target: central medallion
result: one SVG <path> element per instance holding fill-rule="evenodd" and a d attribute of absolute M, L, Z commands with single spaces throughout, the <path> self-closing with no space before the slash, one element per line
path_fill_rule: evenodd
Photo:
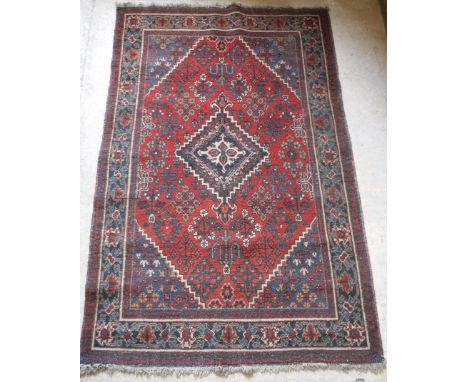
<path fill-rule="evenodd" d="M 230 198 L 261 164 L 267 159 L 269 154 L 267 149 L 254 140 L 248 133 L 239 126 L 226 109 L 232 105 L 223 93 L 212 104 L 217 110 L 198 131 L 193 134 L 175 153 L 185 164 L 190 171 L 212 192 L 216 195 L 220 202 L 217 206 L 212 207 L 219 219 L 227 223 L 238 207 L 229 203 Z"/>
<path fill-rule="evenodd" d="M 225 126 L 220 126 L 218 132 L 209 143 L 197 151 L 197 155 L 201 158 L 206 158 L 214 165 L 217 170 L 220 170 L 220 175 L 225 175 L 230 171 L 235 168 L 236 163 L 240 163 L 248 153 L 248 151 L 239 147 L 235 139 L 232 138 L 227 132 Z"/>

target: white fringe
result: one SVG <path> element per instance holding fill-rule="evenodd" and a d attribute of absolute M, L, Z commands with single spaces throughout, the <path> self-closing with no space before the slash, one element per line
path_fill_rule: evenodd
<path fill-rule="evenodd" d="M 297 0 L 290 2 L 286 0 L 271 0 L 264 2 L 260 0 L 253 1 L 251 0 L 239 0 L 235 1 L 225 0 L 227 1 L 220 0 L 216 1 L 208 0 L 194 0 L 189 3 L 188 2 L 173 0 L 165 0 L 155 1 L 151 0 L 129 1 L 124 1 L 116 0 L 115 3 L 117 7 L 148 7 L 153 6 L 158 7 L 183 8 L 213 7 L 226 8 L 233 5 L 245 8 L 261 8 L 265 9 L 284 8 L 291 8 L 295 9 L 306 8 L 322 7 L 326 8 L 326 1 L 322 0 Z"/>
<path fill-rule="evenodd" d="M 235 373 L 240 373 L 249 377 L 256 373 L 280 373 L 295 372 L 304 370 L 309 371 L 332 370 L 344 372 L 356 372 L 378 374 L 382 373 L 386 368 L 386 361 L 378 363 L 360 364 L 343 364 L 315 363 L 293 363 L 281 365 L 262 364 L 258 365 L 220 366 L 177 367 L 155 367 L 133 366 L 109 364 L 84 364 L 80 365 L 80 372 L 82 377 L 90 376 L 103 372 L 108 374 L 121 373 L 144 376 L 177 376 L 192 375 L 201 378 L 213 374 L 221 376 L 231 375 Z"/>

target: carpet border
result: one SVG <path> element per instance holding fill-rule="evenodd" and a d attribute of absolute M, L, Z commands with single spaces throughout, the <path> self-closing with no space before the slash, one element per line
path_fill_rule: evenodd
<path fill-rule="evenodd" d="M 344 172 L 344 183 L 348 197 L 351 224 L 353 229 L 360 271 L 364 273 L 367 283 L 362 283 L 364 294 L 366 317 L 369 327 L 371 345 L 373 356 L 366 362 L 359 363 L 321 362 L 303 363 L 285 360 L 274 365 L 266 363 L 255 365 L 220 366 L 210 365 L 196 366 L 208 372 L 222 373 L 223 369 L 233 373 L 237 369 L 245 373 L 249 369 L 276 368 L 299 368 L 316 369 L 320 368 L 345 370 L 350 368 L 376 370 L 385 368 L 372 275 L 372 271 L 366 243 L 362 212 L 350 137 L 346 122 L 338 73 L 338 69 L 329 13 L 327 8 L 261 8 L 232 5 L 225 7 L 192 7 L 185 5 L 166 7 L 134 7 L 118 6 L 114 35 L 113 54 L 111 68 L 111 80 L 109 86 L 103 134 L 98 163 L 96 181 L 87 275 L 85 294 L 85 304 L 81 343 L 82 353 L 92 353 L 91 348 L 94 315 L 97 299 L 97 275 L 99 264 L 99 251 L 102 228 L 102 213 L 104 202 L 104 194 L 107 181 L 108 150 L 113 130 L 114 110 L 117 91 L 122 39 L 123 18 L 125 13 L 161 12 L 168 13 L 186 12 L 197 13 L 216 12 L 222 14 L 238 11 L 248 14 L 260 13 L 267 14 L 280 14 L 284 12 L 291 14 L 302 14 L 309 12 L 319 15 L 321 21 L 329 80 L 330 94 L 336 125 L 336 130 Z M 139 368 L 145 369 L 147 374 L 153 368 L 152 374 L 169 374 L 168 369 L 177 368 L 187 370 L 193 368 L 185 366 L 132 366 L 116 364 L 110 362 L 102 363 L 84 362 L 81 367 L 84 374 L 91 374 L 95 371 L 105 370 L 125 371 L 132 368 L 135 374 Z M 190 374 L 198 374 L 191 370 Z"/>

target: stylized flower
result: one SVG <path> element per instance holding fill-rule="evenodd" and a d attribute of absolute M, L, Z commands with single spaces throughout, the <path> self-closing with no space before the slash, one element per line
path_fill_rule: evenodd
<path fill-rule="evenodd" d="M 222 297 L 227 301 L 229 301 L 233 296 L 233 289 L 230 284 L 227 284 L 223 286 L 221 293 Z"/>
<path fill-rule="evenodd" d="M 115 309 L 115 305 L 112 303 L 111 303 L 106 307 L 105 311 L 108 315 L 109 314 Z"/>
<path fill-rule="evenodd" d="M 208 305 L 210 307 L 208 308 L 215 309 L 220 309 L 218 308 L 222 307 L 222 303 L 217 299 L 214 299 L 210 301 Z"/>
<path fill-rule="evenodd" d="M 263 335 L 262 340 L 266 346 L 271 347 L 272 347 L 278 343 L 280 339 L 278 335 L 279 329 L 278 327 L 272 326 L 261 327 L 261 331 Z"/>
<path fill-rule="evenodd" d="M 181 344 L 183 348 L 190 348 L 195 341 L 193 328 L 189 326 L 183 326 L 178 330 L 179 336 L 176 340 Z"/>
<path fill-rule="evenodd" d="M 353 345 L 357 345 L 359 346 L 366 339 L 364 335 L 365 330 L 363 326 L 362 326 L 357 323 L 354 324 L 348 323 L 346 327 L 344 328 L 346 333 L 345 339 Z"/>
<path fill-rule="evenodd" d="M 131 114 L 128 112 L 123 112 L 120 117 L 120 123 L 123 127 L 127 127 L 130 123 L 131 118 Z M 127 137 L 126 134 L 122 134 L 126 140 Z M 118 138 L 122 141 L 122 136 Z"/>
<path fill-rule="evenodd" d="M 319 61 L 314 53 L 311 53 L 307 55 L 307 63 L 313 66 L 315 66 Z"/>
<path fill-rule="evenodd" d="M 252 28 L 256 26 L 256 23 L 255 18 L 251 17 L 246 17 L 245 20 L 245 26 L 249 28 Z"/>
<path fill-rule="evenodd" d="M 351 237 L 349 228 L 345 227 L 347 226 L 341 225 L 343 226 L 335 227 L 334 226 L 335 240 L 338 242 L 344 244 L 348 243 Z"/>
<path fill-rule="evenodd" d="M 336 175 L 335 171 L 331 170 L 327 175 L 327 178 L 331 180 L 332 179 L 336 176 Z"/>
<path fill-rule="evenodd" d="M 225 51 L 226 49 L 226 42 L 222 40 L 220 40 L 216 45 L 217 50 L 221 52 Z"/>
<path fill-rule="evenodd" d="M 191 192 L 188 186 L 183 186 L 181 191 L 177 191 L 175 199 L 171 201 L 171 205 L 175 207 L 177 213 L 182 215 L 183 220 L 186 221 L 189 219 L 189 215 L 193 214 L 195 211 L 195 207 L 199 206 L 200 202 L 195 198 L 195 193 Z"/>
<path fill-rule="evenodd" d="M 164 17 L 157 17 L 156 20 L 157 25 L 161 27 L 165 27 L 168 23 L 169 25 L 169 19 L 163 16 Z"/>
<path fill-rule="evenodd" d="M 245 97 L 251 89 L 251 86 L 247 84 L 247 81 L 243 78 L 241 73 L 237 73 L 236 79 L 231 80 L 230 84 L 227 87 L 230 91 L 233 96 L 240 102 L 242 101 L 243 97 Z"/>
<path fill-rule="evenodd" d="M 299 142 L 294 140 L 293 136 L 289 136 L 286 140 L 281 143 L 281 149 L 278 153 L 279 157 L 284 160 L 283 163 L 283 167 L 291 171 L 292 176 L 296 177 L 298 174 L 298 169 L 303 169 L 304 165 L 302 161 L 306 156 L 306 154 Z"/>
<path fill-rule="evenodd" d="M 308 17 L 304 19 L 304 27 L 311 29 L 316 29 L 320 26 L 319 25 L 317 18 L 313 17 Z"/>
<path fill-rule="evenodd" d="M 120 331 L 121 335 L 121 336 L 126 342 L 132 339 L 134 333 L 125 326 L 123 327 L 122 327 Z"/>
<path fill-rule="evenodd" d="M 118 245 L 120 236 L 120 230 L 117 226 L 117 228 L 110 228 L 105 231 L 105 240 L 104 242 L 105 246 L 110 247 L 115 247 Z"/>
<path fill-rule="evenodd" d="M 337 153 L 333 150 L 329 149 L 322 151 L 322 160 L 324 164 L 331 164 L 336 162 L 338 157 Z"/>
<path fill-rule="evenodd" d="M 245 209 L 243 209 L 240 217 L 239 217 L 230 225 L 229 229 L 232 231 L 236 231 L 236 237 L 241 240 L 244 246 L 248 247 L 250 243 L 250 239 L 254 238 L 257 232 L 261 231 L 261 225 L 255 222 L 254 218 L 248 215 L 248 211 Z"/>
<path fill-rule="evenodd" d="M 138 50 L 134 49 L 129 49 L 126 55 L 126 56 L 129 60 L 133 61 L 138 59 L 139 55 L 139 54 Z"/>
<path fill-rule="evenodd" d="M 219 228 L 216 220 L 213 216 L 208 216 L 208 212 L 203 208 L 200 212 L 200 217 L 193 217 L 193 224 L 188 226 L 188 231 L 192 233 L 196 240 L 200 240 L 200 245 L 204 248 L 208 247 L 208 242 L 215 239 L 216 235 L 215 231 Z"/>
<path fill-rule="evenodd" d="M 223 28 L 227 26 L 228 24 L 228 19 L 225 17 L 217 17 L 216 19 L 216 23 L 218 27 Z"/>
<path fill-rule="evenodd" d="M 340 288 L 344 291 L 349 294 L 352 290 L 352 286 L 350 282 L 350 276 L 348 273 L 344 273 L 340 275 L 337 281 Z"/>
<path fill-rule="evenodd" d="M 111 216 L 113 220 L 117 220 L 120 216 L 120 212 L 119 209 L 115 209 Z"/>
<path fill-rule="evenodd" d="M 139 300 L 140 304 L 148 308 L 150 308 L 157 305 L 157 303 L 159 299 L 159 295 L 156 293 L 154 293 L 152 287 L 148 287 L 147 289 L 147 293 L 143 292 L 141 292 L 139 296 Z"/>
<path fill-rule="evenodd" d="M 122 150 L 117 148 L 113 148 L 112 150 L 111 159 L 113 163 L 121 163 L 124 161 L 125 157 L 125 152 Z"/>
<path fill-rule="evenodd" d="M 128 80 L 123 80 L 125 81 L 121 81 L 120 86 L 120 90 L 124 93 L 130 93 L 132 90 L 133 85 L 132 81 Z"/>
<path fill-rule="evenodd" d="M 213 85 L 213 82 L 208 80 L 205 73 L 202 73 L 197 81 L 194 82 L 193 86 L 189 87 L 194 93 L 195 97 L 199 98 L 201 102 L 205 102 L 208 96 L 209 98 L 213 93 L 213 91 L 217 89 L 217 85 Z"/>
<path fill-rule="evenodd" d="M 231 345 L 236 343 L 238 339 L 238 336 L 236 332 L 233 327 L 229 324 L 227 324 L 223 330 L 221 334 L 221 340 L 226 344 Z"/>
<path fill-rule="evenodd" d="M 337 218 L 341 215 L 340 214 L 335 208 L 333 208 L 330 210 L 330 214 L 334 216 L 336 218 Z"/>
<path fill-rule="evenodd" d="M 312 93 L 314 97 L 326 97 L 328 93 L 326 87 L 322 85 L 313 85 L 312 88 Z"/>
<path fill-rule="evenodd" d="M 277 19 L 273 19 L 272 22 L 275 27 L 279 29 L 283 27 L 284 23 L 284 20 L 281 18 L 275 18 Z"/>
<path fill-rule="evenodd" d="M 246 307 L 246 303 L 242 300 L 236 300 L 233 305 L 235 307 L 233 308 L 241 309 Z"/>
<path fill-rule="evenodd" d="M 277 203 L 275 195 L 267 190 L 266 190 L 264 186 L 259 186 L 257 191 L 252 194 L 251 199 L 247 201 L 248 206 L 252 207 L 254 214 L 259 215 L 261 220 L 265 221 L 267 216 L 273 212 L 273 208 Z"/>
<path fill-rule="evenodd" d="M 345 251 L 343 251 L 339 257 L 339 259 L 341 262 L 345 262 L 348 257 L 348 253 Z"/>
<path fill-rule="evenodd" d="M 322 128 L 326 127 L 327 123 L 327 121 L 325 117 L 323 116 L 321 116 L 314 120 L 314 125 L 320 128 Z"/>
<path fill-rule="evenodd" d="M 147 344 L 153 343 L 156 338 L 156 336 L 152 327 L 150 326 L 152 325 L 145 325 L 144 327 L 139 333 L 137 337 L 138 339 Z"/>
<path fill-rule="evenodd" d="M 136 15 L 132 15 L 127 17 L 127 26 L 131 29 L 133 29 L 140 28 L 141 24 L 140 17 Z"/>
<path fill-rule="evenodd" d="M 106 289 L 109 294 L 111 294 L 117 289 L 118 285 L 118 279 L 116 275 L 112 273 L 107 277 L 106 281 L 107 285 Z"/>
<path fill-rule="evenodd" d="M 188 16 L 190 17 L 185 17 L 184 24 L 187 27 L 191 27 L 196 25 L 196 21 L 194 17 Z"/>
<path fill-rule="evenodd" d="M 307 340 L 309 341 L 313 341 L 318 338 L 320 337 L 320 333 L 315 325 L 308 323 L 303 333 L 303 337 Z"/>
<path fill-rule="evenodd" d="M 97 340 L 99 344 L 103 345 L 107 345 L 112 342 L 113 339 L 112 334 L 113 328 L 111 323 L 107 323 L 107 324 L 101 322 L 97 325 L 96 330 L 96 335 L 95 339 Z"/>
<path fill-rule="evenodd" d="M 328 328 L 326 332 L 327 336 L 333 340 L 335 337 L 336 339 L 336 334 L 333 330 L 332 328 Z"/>
<path fill-rule="evenodd" d="M 328 142 L 328 138 L 324 135 L 323 134 L 319 136 L 319 138 L 322 142 L 326 143 Z"/>

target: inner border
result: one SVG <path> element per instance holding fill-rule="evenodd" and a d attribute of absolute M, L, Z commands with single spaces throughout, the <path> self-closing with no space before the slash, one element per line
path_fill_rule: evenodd
<path fill-rule="evenodd" d="M 326 291 L 329 302 L 328 307 L 323 309 L 312 308 L 308 309 L 238 309 L 234 310 L 222 309 L 209 309 L 191 310 L 190 315 L 198 317 L 192 318 L 182 318 L 188 310 L 166 310 L 143 312 L 134 312 L 130 311 L 124 301 L 128 300 L 129 286 L 129 267 L 126 267 L 126 258 L 131 249 L 131 243 L 135 232 L 131 223 L 134 215 L 134 206 L 137 198 L 130 194 L 135 192 L 137 161 L 133 161 L 133 145 L 138 145 L 141 120 L 144 85 L 143 78 L 145 74 L 143 64 L 148 45 L 147 40 L 149 35 L 186 35 L 196 31 L 200 37 L 209 35 L 234 36 L 247 36 L 258 37 L 258 31 L 251 31 L 239 28 L 229 30 L 221 29 L 193 30 L 181 29 L 173 30 L 169 33 L 163 29 L 144 29 L 140 57 L 140 66 L 138 80 L 138 92 L 136 106 L 136 120 L 131 142 L 132 151 L 130 169 L 130 182 L 128 200 L 134 200 L 128 206 L 125 238 L 127 243 L 124 247 L 122 277 L 122 292 L 120 300 L 119 320 L 124 321 L 171 322 L 192 322 L 215 321 L 220 322 L 228 320 L 261 322 L 266 321 L 282 321 L 286 319 L 293 321 L 316 320 L 337 320 L 338 316 L 334 277 L 329 245 L 326 235 L 326 229 L 323 225 L 325 220 L 322 199 L 322 194 L 316 160 L 311 117 L 308 104 L 302 105 L 305 123 L 306 128 L 308 152 L 313 175 L 314 189 L 318 191 L 315 199 L 320 241 L 320 249 L 322 253 L 325 273 Z M 302 104 L 307 94 L 306 76 L 304 72 L 302 52 L 297 48 L 301 43 L 301 31 L 272 31 L 261 31 L 262 34 L 273 36 L 292 35 L 295 40 L 297 61 L 300 80 L 298 88 L 293 90 L 298 91 Z M 322 215 L 317 210 L 322 210 Z"/>

